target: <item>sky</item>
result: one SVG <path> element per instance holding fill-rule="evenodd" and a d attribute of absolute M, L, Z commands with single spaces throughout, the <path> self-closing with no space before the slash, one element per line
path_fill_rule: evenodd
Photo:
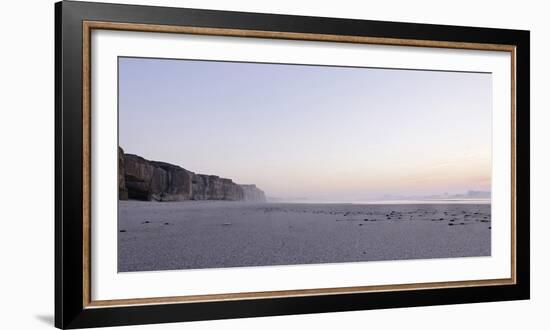
<path fill-rule="evenodd" d="M 269 196 L 286 199 L 303 198 L 322 200 L 359 200 L 374 199 L 384 195 L 403 195 L 408 196 L 463 193 L 469 190 L 490 190 L 491 176 L 491 141 L 492 77 L 490 73 L 452 72 L 279 64 L 136 58 L 120 57 L 119 62 L 119 144 L 126 152 L 140 155 L 147 159 L 173 163 L 193 172 L 227 177 L 240 184 L 255 184 Z"/>

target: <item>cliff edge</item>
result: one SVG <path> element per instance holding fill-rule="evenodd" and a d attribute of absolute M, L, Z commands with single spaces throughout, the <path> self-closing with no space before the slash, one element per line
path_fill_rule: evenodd
<path fill-rule="evenodd" d="M 215 175 L 199 174 L 189 171 L 179 166 L 163 162 L 148 160 L 136 155 L 124 153 L 123 149 L 118 147 L 118 187 L 120 200 L 131 199 L 140 200 L 173 201 L 196 200 L 217 200 L 262 202 L 266 201 L 265 193 L 254 185 L 242 185 L 235 183 L 230 179 L 220 177 Z"/>

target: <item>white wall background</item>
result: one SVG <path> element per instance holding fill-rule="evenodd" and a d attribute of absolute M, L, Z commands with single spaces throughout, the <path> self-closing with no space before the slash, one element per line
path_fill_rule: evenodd
<path fill-rule="evenodd" d="M 545 209 L 550 192 L 550 128 L 550 65 L 548 60 L 550 27 L 545 1 L 472 0 L 450 1 L 421 0 L 411 1 L 308 1 L 284 0 L 271 1 L 219 0 L 185 1 L 166 0 L 116 1 L 116 2 L 244 11 L 319 16 L 524 29 L 531 29 L 531 69 L 532 205 L 532 299 L 528 301 L 414 308 L 200 322 L 180 324 L 139 326 L 143 329 L 250 329 L 311 328 L 324 329 L 339 328 L 360 329 L 364 328 L 457 329 L 518 329 L 547 329 L 549 321 L 545 316 L 550 304 L 550 223 Z M 54 233 L 53 185 L 54 179 L 54 29 L 53 0 L 29 0 L 4 2 L 0 11 L 0 34 L 2 42 L 0 57 L 0 263 L 0 329 L 45 329 L 53 327 Z"/>

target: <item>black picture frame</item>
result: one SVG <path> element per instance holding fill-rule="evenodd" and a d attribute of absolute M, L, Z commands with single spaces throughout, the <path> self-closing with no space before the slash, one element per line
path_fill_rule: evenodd
<path fill-rule="evenodd" d="M 530 31 L 357 20 L 235 12 L 113 4 L 62 1 L 55 4 L 55 242 L 55 325 L 59 328 L 77 328 L 126 325 L 313 313 L 434 305 L 529 299 L 530 287 L 529 231 L 530 227 L 530 143 L 529 139 L 530 79 Z M 85 263 L 83 243 L 85 228 L 82 221 L 85 193 L 83 137 L 86 129 L 83 125 L 83 21 L 94 21 L 266 31 L 380 38 L 389 38 L 432 41 L 510 45 L 515 47 L 516 122 L 515 209 L 517 218 L 515 232 L 516 282 L 511 285 L 489 285 L 409 290 L 335 294 L 218 301 L 152 304 L 94 308 L 85 307 Z"/>

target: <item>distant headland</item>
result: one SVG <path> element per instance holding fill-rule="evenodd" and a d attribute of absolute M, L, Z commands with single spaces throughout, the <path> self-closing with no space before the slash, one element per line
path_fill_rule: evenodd
<path fill-rule="evenodd" d="M 266 201 L 265 193 L 253 184 L 238 184 L 227 178 L 221 178 L 215 175 L 199 174 L 189 171 L 179 166 L 163 162 L 148 160 L 133 154 L 124 154 L 123 148 L 118 147 L 118 182 L 119 200 L 125 200 L 129 199 L 149 201 L 173 201 L 196 200 L 216 200 L 239 201 L 262 202 Z"/>

